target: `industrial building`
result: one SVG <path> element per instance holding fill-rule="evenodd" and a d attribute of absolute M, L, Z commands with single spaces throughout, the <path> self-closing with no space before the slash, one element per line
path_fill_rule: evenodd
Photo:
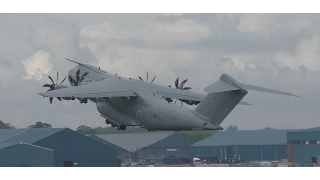
<path fill-rule="evenodd" d="M 289 132 L 287 133 L 288 155 L 288 160 L 291 162 L 304 163 L 308 164 L 315 163 L 317 162 L 312 162 L 312 157 L 315 157 L 320 156 L 320 127 L 316 128 L 315 128 L 298 131 L 293 132 Z M 320 163 L 319 161 L 318 164 Z"/>
<path fill-rule="evenodd" d="M 195 149 L 192 149 L 194 156 L 206 156 L 210 155 L 217 156 L 221 159 L 242 159 L 248 161 L 257 161 L 274 160 L 287 159 L 287 147 L 286 143 L 287 141 L 286 137 L 289 130 L 243 130 L 233 131 L 222 131 L 218 132 L 213 135 L 206 138 L 192 145 Z"/>
<path fill-rule="evenodd" d="M 188 152 L 182 150 L 187 148 L 195 142 L 190 140 L 189 140 L 183 135 L 179 133 L 171 132 L 155 132 L 151 133 L 139 133 L 117 134 L 101 134 L 93 135 L 115 145 L 125 150 L 127 154 L 123 153 L 118 158 L 124 159 L 135 158 L 133 159 L 140 158 L 159 158 L 169 156 L 183 156 L 187 156 L 183 153 Z M 122 152 L 124 150 L 119 150 Z"/>
<path fill-rule="evenodd" d="M 132 158 L 131 152 L 130 152 L 127 150 L 110 142 L 105 140 L 101 138 L 96 135 L 89 135 L 87 136 L 106 145 L 114 149 L 117 153 L 118 160 L 119 159 L 128 159 Z"/>
<path fill-rule="evenodd" d="M 0 143 L 0 167 L 14 167 L 23 166 L 42 167 L 40 166 L 50 167 L 54 166 L 54 151 L 51 149 L 49 149 L 33 145 L 24 143 Z"/>
<path fill-rule="evenodd" d="M 0 164 L 2 166 L 54 166 L 58 167 L 65 166 L 76 166 L 107 167 L 114 167 L 119 166 L 117 155 L 117 151 L 113 148 L 107 145 L 86 136 L 67 128 L 33 128 L 29 129 L 0 129 L 0 156 L 2 161 L 4 157 L 4 164 Z"/>

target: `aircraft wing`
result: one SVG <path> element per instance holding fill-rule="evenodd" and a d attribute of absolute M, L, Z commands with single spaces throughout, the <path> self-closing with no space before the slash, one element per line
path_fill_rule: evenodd
<path fill-rule="evenodd" d="M 66 88 L 38 93 L 38 94 L 43 96 L 46 97 L 64 97 L 85 98 L 89 98 L 108 97 L 131 97 L 136 96 L 132 88 L 128 87 L 129 86 L 123 83 L 118 82 L 122 80 L 114 79 L 107 79 L 109 80 L 105 80 L 79 86 L 74 86 Z"/>
<path fill-rule="evenodd" d="M 204 94 L 196 93 L 191 91 L 181 90 L 144 82 L 138 80 L 118 79 L 108 79 L 83 85 L 79 86 L 76 86 L 60 89 L 38 93 L 40 95 L 47 97 L 66 97 L 83 98 L 106 97 L 130 97 L 137 96 L 138 91 L 144 89 L 152 93 L 156 93 L 166 98 L 173 98 L 189 100 L 197 101 L 201 101 L 205 96 Z"/>
<path fill-rule="evenodd" d="M 66 88 L 49 91 L 43 92 L 37 94 L 47 97 L 64 97 L 85 98 L 114 97 L 135 97 L 140 93 L 135 93 L 142 89 L 148 90 L 152 93 L 156 93 L 166 98 L 180 99 L 184 100 L 197 101 L 201 102 L 205 98 L 206 94 L 198 93 L 191 91 L 172 88 L 162 86 L 154 84 L 142 82 L 137 80 L 119 79 L 108 79 L 83 85 L 79 86 L 74 86 Z M 240 102 L 240 104 L 245 105 L 251 105 L 250 103 L 244 102 Z"/>

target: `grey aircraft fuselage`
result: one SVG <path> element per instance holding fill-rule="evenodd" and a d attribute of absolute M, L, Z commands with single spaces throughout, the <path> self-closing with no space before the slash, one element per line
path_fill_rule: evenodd
<path fill-rule="evenodd" d="M 141 84 L 141 93 L 143 93 L 143 99 L 139 97 L 131 98 L 90 98 L 89 100 L 96 103 L 96 107 L 101 117 L 105 118 L 107 124 L 112 124 L 118 127 L 122 125 L 125 126 L 140 126 L 149 130 L 156 131 L 177 131 L 201 129 L 208 130 L 216 130 L 223 129 L 212 122 L 207 121 L 200 115 L 190 109 L 174 103 L 169 103 L 164 99 L 155 93 L 152 93 L 152 87 L 158 87 L 161 85 L 154 84 L 136 79 L 131 79 L 129 80 L 136 84 Z M 81 72 L 89 72 L 88 78 L 83 81 L 84 83 L 88 82 L 95 82 L 116 77 L 106 72 L 101 75 L 101 70 L 92 66 L 90 69 L 80 65 L 78 65 L 70 70 L 68 74 L 70 76 L 74 79 L 76 79 L 76 72 L 80 69 Z M 69 79 L 69 84 L 74 85 L 71 83 Z M 124 78 L 123 76 L 118 78 Z"/>

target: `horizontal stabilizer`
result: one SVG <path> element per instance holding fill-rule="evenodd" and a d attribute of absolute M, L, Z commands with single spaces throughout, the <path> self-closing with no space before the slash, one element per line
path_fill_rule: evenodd
<path fill-rule="evenodd" d="M 296 97 L 300 97 L 296 95 L 288 92 L 287 92 L 276 90 L 262 87 L 250 85 L 244 83 L 240 83 L 235 80 L 230 76 L 227 74 L 223 74 L 218 81 L 210 85 L 205 88 L 204 89 L 205 92 L 210 93 L 224 92 L 238 90 L 242 90 L 247 91 L 249 90 L 275 94 L 292 96 Z"/>
<path fill-rule="evenodd" d="M 290 93 L 277 90 L 270 89 L 262 87 L 255 86 L 242 83 L 239 83 L 240 86 L 245 89 L 248 90 L 263 92 L 276 94 L 285 95 L 297 97 L 301 97 L 294 94 Z"/>

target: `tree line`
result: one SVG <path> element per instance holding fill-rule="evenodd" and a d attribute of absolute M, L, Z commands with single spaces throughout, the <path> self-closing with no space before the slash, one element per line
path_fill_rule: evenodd
<path fill-rule="evenodd" d="M 90 127 L 86 125 L 81 125 L 75 130 L 78 132 L 84 134 L 104 134 L 129 133 L 141 133 L 148 132 L 147 130 L 139 127 L 129 127 L 125 130 L 127 131 L 119 131 L 115 128 L 109 127 Z M 48 123 L 40 122 L 36 122 L 36 123 L 29 126 L 26 127 L 28 128 L 52 128 L 52 125 Z M 3 122 L 1 119 L 0 122 L 0 129 L 10 129 L 17 128 L 9 123 Z M 235 125 L 231 125 L 225 129 L 228 131 L 234 131 L 238 130 L 238 127 Z M 264 129 L 269 130 L 273 129 L 274 128 L 267 127 Z"/>
<path fill-rule="evenodd" d="M 50 124 L 41 122 L 37 122 L 34 124 L 26 127 L 29 128 L 50 128 L 53 126 Z M 16 128 L 16 127 L 9 123 L 6 123 L 1 120 L 0 121 L 0 129 L 12 129 Z"/>

